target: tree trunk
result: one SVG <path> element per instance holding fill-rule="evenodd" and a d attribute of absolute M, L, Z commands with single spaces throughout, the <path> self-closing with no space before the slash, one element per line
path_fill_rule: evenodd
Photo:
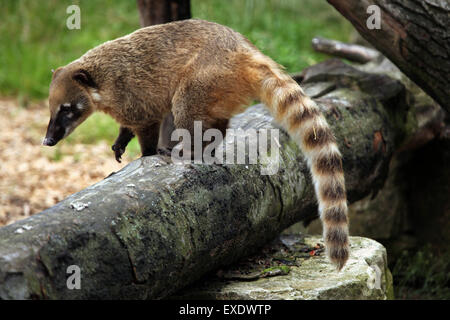
<path fill-rule="evenodd" d="M 408 76 L 441 105 L 446 111 L 450 112 L 450 9 L 449 0 L 328 0 L 337 10 L 353 24 L 362 36 L 394 63 Z M 368 8 L 371 4 L 380 7 L 381 17 L 381 29 L 368 29 L 367 21 L 372 12 L 368 14 Z"/>
<path fill-rule="evenodd" d="M 296 221 L 305 221 L 317 217 L 316 201 L 308 169 L 300 150 L 284 132 L 280 131 L 280 159 L 278 172 L 272 175 L 262 175 L 262 165 L 174 165 L 168 157 L 155 156 L 138 159 L 100 182 L 67 198 L 53 207 L 33 216 L 0 229 L 0 298 L 100 299 L 149 299 L 166 297 L 196 280 L 206 273 L 232 262 L 255 251 Z M 321 107 L 335 134 L 343 155 L 349 201 L 353 202 L 377 191 L 384 183 L 392 154 L 418 129 L 408 97 L 409 93 L 401 82 L 384 75 L 362 72 L 335 59 L 308 68 L 299 78 L 306 92 L 314 98 Z M 274 128 L 272 118 L 262 106 L 256 105 L 232 119 L 231 128 Z M 67 289 L 68 269 L 73 264 L 81 269 L 81 289 Z"/>
<path fill-rule="evenodd" d="M 137 0 L 137 4 L 139 11 L 140 19 L 140 23 L 142 27 L 158 24 L 160 24 L 178 20 L 182 20 L 191 18 L 190 4 L 190 0 Z"/>

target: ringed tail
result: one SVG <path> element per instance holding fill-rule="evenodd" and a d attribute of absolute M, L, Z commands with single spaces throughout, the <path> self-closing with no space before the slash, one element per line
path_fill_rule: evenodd
<path fill-rule="evenodd" d="M 271 111 L 277 122 L 283 126 L 297 143 L 306 157 L 313 181 L 318 202 L 319 213 L 323 227 L 323 237 L 328 257 L 336 266 L 338 270 L 342 269 L 349 257 L 347 202 L 344 175 L 342 163 L 342 157 L 337 145 L 336 140 L 326 120 L 316 103 L 304 93 L 301 87 L 271 59 L 259 53 L 253 66 L 258 66 L 259 74 L 259 97 Z"/>

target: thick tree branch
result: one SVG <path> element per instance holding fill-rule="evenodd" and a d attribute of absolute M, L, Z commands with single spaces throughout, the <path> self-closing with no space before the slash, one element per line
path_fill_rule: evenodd
<path fill-rule="evenodd" d="M 366 63 L 374 60 L 380 57 L 380 53 L 377 51 L 360 45 L 344 43 L 339 41 L 321 38 L 317 37 L 312 40 L 312 45 L 314 50 L 318 52 L 324 53 L 338 57 L 347 59 L 354 62 L 361 63 Z"/>

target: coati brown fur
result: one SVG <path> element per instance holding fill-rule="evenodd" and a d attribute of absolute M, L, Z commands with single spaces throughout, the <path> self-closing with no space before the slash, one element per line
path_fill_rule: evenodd
<path fill-rule="evenodd" d="M 227 27 L 218 24 L 200 20 L 185 20 L 143 28 L 125 36 L 105 43 L 89 51 L 78 59 L 54 72 L 50 88 L 49 101 L 51 116 L 44 145 L 53 145 L 69 134 L 94 111 L 100 110 L 110 115 L 121 124 L 120 133 L 113 147 L 118 162 L 129 141 L 136 134 L 144 156 L 156 154 L 160 125 L 166 116 L 172 114 L 175 127 L 193 131 L 194 120 L 201 121 L 203 129 L 216 128 L 224 132 L 232 116 L 243 111 L 243 107 L 253 100 L 261 100 L 271 111 L 277 122 L 284 126 L 303 151 L 311 171 L 324 228 L 324 238 L 329 258 L 341 269 L 348 259 L 349 251 L 347 207 L 345 184 L 341 156 L 332 132 L 315 102 L 306 95 L 301 88 L 278 64 L 263 54 L 243 36 Z"/>

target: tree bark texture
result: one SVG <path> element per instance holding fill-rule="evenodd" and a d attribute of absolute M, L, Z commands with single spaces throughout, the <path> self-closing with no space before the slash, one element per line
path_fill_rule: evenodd
<path fill-rule="evenodd" d="M 299 148 L 284 132 L 280 131 L 280 167 L 275 175 L 261 175 L 261 164 L 237 165 L 172 164 L 169 157 L 155 156 L 138 159 L 96 184 L 70 196 L 53 207 L 22 221 L 0 228 L 0 299 L 32 298 L 41 299 L 147 299 L 164 298 L 219 267 L 230 264 L 258 249 L 294 222 L 314 219 L 317 215 L 316 201 L 308 169 Z M 334 59 L 306 69 L 298 78 L 307 93 L 315 99 L 326 116 L 337 138 L 343 156 L 349 202 L 353 202 L 377 191 L 384 183 L 392 154 L 419 128 L 409 103 L 408 92 L 402 82 L 385 75 L 364 72 Z M 277 128 L 268 112 L 259 104 L 232 119 L 231 128 Z M 67 286 L 68 276 L 67 267 L 77 265 L 81 271 L 81 289 L 70 290 Z"/>
<path fill-rule="evenodd" d="M 351 22 L 362 36 L 394 63 L 448 112 L 450 112 L 450 6 L 449 0 L 328 0 L 339 12 Z M 368 13 L 368 8 L 373 5 L 379 6 L 381 14 L 381 29 L 369 29 L 366 22 L 372 13 Z"/>

